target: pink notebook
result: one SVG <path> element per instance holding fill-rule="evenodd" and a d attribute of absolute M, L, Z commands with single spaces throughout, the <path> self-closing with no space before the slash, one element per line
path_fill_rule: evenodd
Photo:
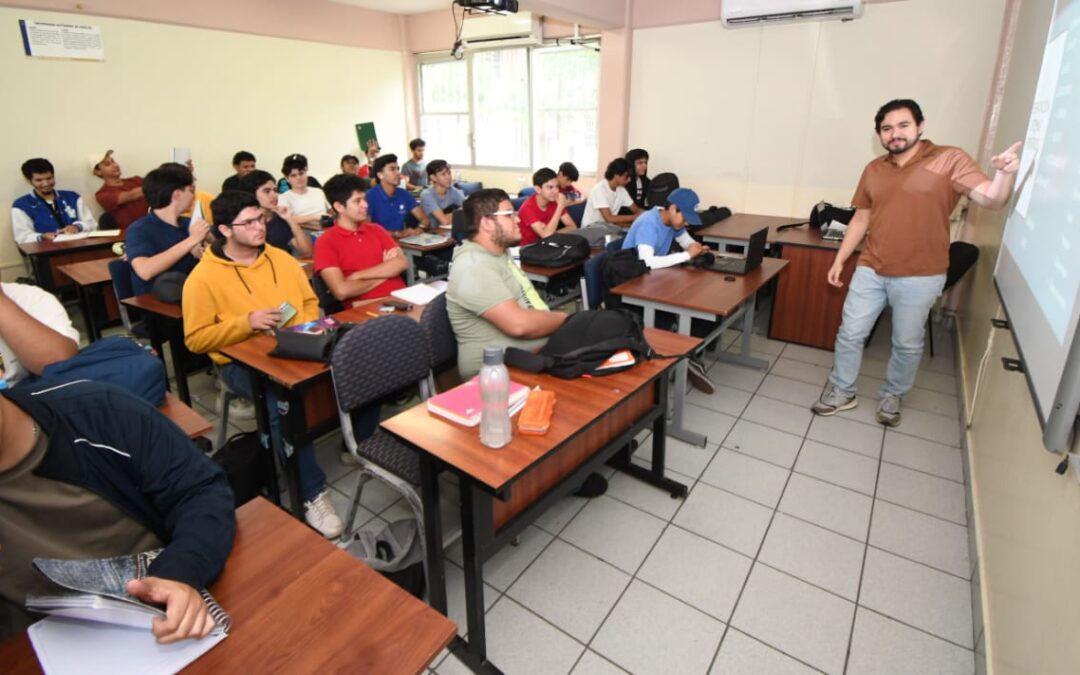
<path fill-rule="evenodd" d="M 432 397 L 426 401 L 429 412 L 443 417 L 464 426 L 471 427 L 478 425 L 481 417 L 482 404 L 479 385 L 479 375 L 452 389 Z M 511 416 L 519 411 L 528 397 L 529 388 L 524 385 L 510 381 L 509 408 Z"/>

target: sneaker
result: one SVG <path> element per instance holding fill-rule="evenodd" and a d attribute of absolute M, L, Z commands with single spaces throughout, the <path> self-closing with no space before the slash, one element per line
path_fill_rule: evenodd
<path fill-rule="evenodd" d="M 895 395 L 891 394 L 886 394 L 880 398 L 876 414 L 876 418 L 878 422 L 886 426 L 894 427 L 900 424 L 901 418 L 901 399 Z"/>
<path fill-rule="evenodd" d="M 228 411 L 230 420 L 251 420 L 255 418 L 255 413 L 253 403 L 247 399 L 241 398 L 233 398 L 230 402 Z"/>
<path fill-rule="evenodd" d="M 330 501 L 328 493 L 325 489 L 313 499 L 304 503 L 305 521 L 325 537 L 331 539 L 339 537 L 344 529 L 344 525 Z"/>
<path fill-rule="evenodd" d="M 857 399 L 853 396 L 848 397 L 835 388 L 833 384 L 829 383 L 821 395 L 818 401 L 814 403 L 811 407 L 812 412 L 818 415 L 825 416 L 831 416 L 838 412 L 855 408 L 857 405 Z"/>
<path fill-rule="evenodd" d="M 715 389 L 714 385 L 708 377 L 704 368 L 701 364 L 692 359 L 688 359 L 687 376 L 691 386 L 705 394 L 710 395 L 714 393 Z"/>

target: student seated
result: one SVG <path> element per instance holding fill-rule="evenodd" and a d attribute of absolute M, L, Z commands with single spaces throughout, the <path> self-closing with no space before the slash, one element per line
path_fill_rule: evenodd
<path fill-rule="evenodd" d="M 300 225 L 287 205 L 281 204 L 276 188 L 276 181 L 270 173 L 256 169 L 243 177 L 239 182 L 239 190 L 255 195 L 266 221 L 266 243 L 299 257 L 308 258 L 313 255 L 313 244 L 310 235 Z"/>
<path fill-rule="evenodd" d="M 426 147 L 425 141 L 419 137 L 409 142 L 410 159 L 401 166 L 401 171 L 406 183 L 405 188 L 411 190 L 417 188 L 428 188 L 428 173 L 423 159 Z"/>
<path fill-rule="evenodd" d="M 256 157 L 250 152 L 242 150 L 234 154 L 232 164 L 235 174 L 225 179 L 222 184 L 221 191 L 234 190 L 240 189 L 240 180 L 249 173 L 256 170 Z"/>
<path fill-rule="evenodd" d="M 131 265 L 133 289 L 136 295 L 150 293 L 155 279 L 165 271 L 176 271 L 188 274 L 192 271 L 203 253 L 204 242 L 210 230 L 209 224 L 201 219 L 191 222 L 179 215 L 189 210 L 195 198 L 194 178 L 188 167 L 175 163 L 166 163 L 148 173 L 144 180 L 143 190 L 151 211 L 131 225 L 126 235 L 126 253 Z"/>
<path fill-rule="evenodd" d="M 649 153 L 645 150 L 638 147 L 627 152 L 625 159 L 629 163 L 632 170 L 632 178 L 628 190 L 635 204 L 642 209 L 646 209 L 646 198 L 650 183 L 648 172 Z"/>
<path fill-rule="evenodd" d="M 386 154 L 377 158 L 372 168 L 379 182 L 367 193 L 367 205 L 371 221 L 380 225 L 395 239 L 399 239 L 421 233 L 429 224 L 428 217 L 418 205 L 414 197 L 406 189 L 399 189 L 401 175 L 396 155 Z M 417 221 L 421 227 L 406 227 L 406 217 L 410 213 Z"/>
<path fill-rule="evenodd" d="M 641 210 L 633 201 L 625 186 L 630 182 L 630 166 L 626 160 L 620 157 L 609 162 L 602 181 L 598 181 L 590 192 L 583 214 L 581 234 L 587 238 L 594 247 L 602 245 L 607 235 L 622 236 Z M 630 213 L 621 215 L 622 209 L 628 209 Z"/>
<path fill-rule="evenodd" d="M 696 226 L 701 224 L 700 215 L 695 211 L 700 199 L 692 189 L 678 188 L 669 195 L 664 206 L 646 210 L 634 220 L 622 244 L 622 249 L 637 249 L 638 257 L 651 269 L 659 269 L 683 263 L 709 251 L 707 247 L 694 240 L 686 229 L 686 225 Z M 673 241 L 677 241 L 684 250 L 674 253 L 670 252 Z"/>
<path fill-rule="evenodd" d="M 447 226 L 452 224 L 452 211 L 462 206 L 465 197 L 461 190 L 452 185 L 453 179 L 450 165 L 445 160 L 437 159 L 427 164 L 427 174 L 431 186 L 422 192 L 420 196 L 420 203 L 421 207 L 429 219 L 441 225 Z"/>
<path fill-rule="evenodd" d="M 520 245 L 525 246 L 553 234 L 560 229 L 571 231 L 576 229 L 576 225 L 566 211 L 567 201 L 565 196 L 558 188 L 556 173 L 549 168 L 544 167 L 535 172 L 532 179 L 536 192 L 523 203 L 519 210 L 518 217 L 521 234 Z"/>
<path fill-rule="evenodd" d="M 299 263 L 287 253 L 266 244 L 266 219 L 255 196 L 245 192 L 229 191 L 216 198 L 212 205 L 217 224 L 214 229 L 215 241 L 189 276 L 183 290 L 183 312 L 185 343 L 192 352 L 208 354 L 220 367 L 221 376 L 231 390 L 250 400 L 255 400 L 249 373 L 220 353 L 221 349 L 281 325 L 283 321 L 282 304 L 287 303 L 296 313 L 282 325 L 289 326 L 319 318 L 318 303 L 307 277 Z M 330 501 L 326 487 L 326 476 L 316 461 L 313 444 L 309 443 L 296 450 L 301 494 L 307 523 L 328 538 L 338 537 L 344 528 Z M 273 448 L 284 458 L 276 396 L 272 388 L 266 396 Z"/>
<path fill-rule="evenodd" d="M 55 189 L 54 166 L 45 158 L 34 158 L 23 163 L 21 169 L 23 176 L 33 188 L 31 192 L 14 201 L 11 212 L 12 230 L 15 241 L 19 244 L 51 240 L 59 233 L 72 234 L 97 229 L 97 221 L 76 192 Z"/>
<path fill-rule="evenodd" d="M 293 154 L 284 159 L 281 171 L 290 188 L 279 196 L 279 202 L 291 210 L 292 216 L 301 227 L 312 230 L 322 230 L 321 219 L 329 211 L 325 195 L 321 187 L 311 186 L 307 158 L 299 154 Z"/>
<path fill-rule="evenodd" d="M 339 164 L 341 173 L 351 175 L 359 175 L 360 160 L 357 156 L 350 154 L 346 154 L 341 159 Z"/>
<path fill-rule="evenodd" d="M 25 386 L 0 392 L 0 536 L 3 572 L 0 576 L 0 641 L 17 633 L 38 618 L 22 609 L 27 595 L 56 593 L 32 565 L 32 558 L 95 559 L 164 549 L 148 567 L 148 576 L 127 583 L 127 592 L 145 601 L 165 605 L 166 617 L 153 619 L 152 632 L 160 644 L 205 637 L 215 624 L 199 592 L 218 577 L 232 546 L 236 528 L 233 496 L 222 469 L 196 449 L 184 433 L 146 401 L 113 385 L 82 380 L 61 385 Z"/>
<path fill-rule="evenodd" d="M 557 182 L 559 190 L 565 197 L 567 201 L 567 206 L 571 206 L 582 202 L 583 198 L 581 193 L 573 183 L 579 179 L 579 171 L 573 163 L 569 162 L 563 162 L 559 167 L 557 174 Z"/>
<path fill-rule="evenodd" d="M 1 283 L 0 288 L 0 356 L 2 363 L 0 378 L 10 385 L 14 385 L 29 375 L 39 375 L 46 366 L 76 356 L 79 346 L 79 335 L 64 307 L 55 296 L 36 286 L 16 283 Z"/>
<path fill-rule="evenodd" d="M 408 269 L 408 260 L 391 237 L 381 226 L 368 222 L 367 183 L 360 177 L 342 174 L 327 180 L 326 191 L 336 215 L 334 226 L 327 230 L 315 243 L 314 268 L 335 298 L 344 303 L 386 296 L 393 291 L 406 287 L 400 276 Z M 368 194 L 379 189 L 374 187 Z"/>
<path fill-rule="evenodd" d="M 139 176 L 123 178 L 120 166 L 113 157 L 113 150 L 109 150 L 102 156 L 93 154 L 90 160 L 92 173 L 103 180 L 103 185 L 95 194 L 95 198 L 104 211 L 111 216 L 121 232 L 125 232 L 133 222 L 147 213 L 150 208 L 143 194 L 143 178 Z"/>

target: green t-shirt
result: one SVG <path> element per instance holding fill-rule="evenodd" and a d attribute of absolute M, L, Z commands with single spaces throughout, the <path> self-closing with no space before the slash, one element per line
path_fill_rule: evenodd
<path fill-rule="evenodd" d="M 517 275 L 510 266 L 514 264 L 509 254 L 495 255 L 474 242 L 466 241 L 455 250 L 447 290 L 447 311 L 458 343 L 458 368 L 463 381 L 477 374 L 482 364 L 484 345 L 512 346 L 528 350 L 537 349 L 546 342 L 546 338 L 530 339 L 518 339 L 505 335 L 498 327 L 481 317 L 484 312 L 509 299 L 515 300 L 524 309 L 548 309 L 529 301 L 528 294 L 537 297 L 534 288 L 524 275 Z"/>

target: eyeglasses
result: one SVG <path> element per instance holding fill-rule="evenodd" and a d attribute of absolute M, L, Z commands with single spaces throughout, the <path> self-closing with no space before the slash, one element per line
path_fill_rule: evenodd
<path fill-rule="evenodd" d="M 492 217 L 497 216 L 511 216 L 515 214 L 515 212 L 512 208 L 508 210 L 504 210 L 496 211 L 491 214 Z"/>
<path fill-rule="evenodd" d="M 229 227 L 245 227 L 258 223 L 264 224 L 267 222 L 267 218 L 264 214 L 256 217 L 241 221 L 228 224 Z"/>

